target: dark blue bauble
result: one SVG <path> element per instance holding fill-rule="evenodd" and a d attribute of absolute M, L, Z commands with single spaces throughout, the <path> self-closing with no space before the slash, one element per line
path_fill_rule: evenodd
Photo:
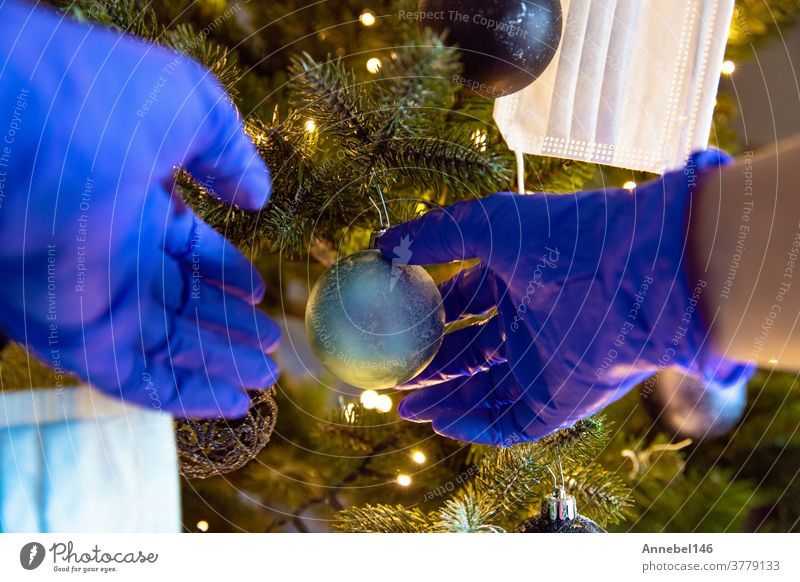
<path fill-rule="evenodd" d="M 607 533 L 597 523 L 583 516 L 579 515 L 572 519 L 564 520 L 550 520 L 546 516 L 540 515 L 522 522 L 514 531 L 514 533 Z"/>
<path fill-rule="evenodd" d="M 427 27 L 441 34 L 446 32 L 446 42 L 458 47 L 464 67 L 463 76 L 459 81 L 483 97 L 498 98 L 518 91 L 531 84 L 550 64 L 560 43 L 562 32 L 562 8 L 559 0 L 420 0 L 418 15 L 420 29 Z"/>
<path fill-rule="evenodd" d="M 392 388 L 413 378 L 431 362 L 443 341 L 445 318 L 441 295 L 435 283 L 422 267 L 401 264 L 385 259 L 378 250 L 368 250 L 354 254 L 339 261 L 323 274 L 312 289 L 306 309 L 305 325 L 311 347 L 324 366 L 335 376 L 346 383 L 365 389 Z"/>
<path fill-rule="evenodd" d="M 673 369 L 667 369 L 660 372 L 658 376 L 643 383 L 640 393 L 641 400 L 659 428 L 674 437 L 698 440 L 723 436 L 736 426 L 741 419 L 745 409 L 747 392 L 746 381 L 727 387 L 708 385 L 694 377 Z"/>

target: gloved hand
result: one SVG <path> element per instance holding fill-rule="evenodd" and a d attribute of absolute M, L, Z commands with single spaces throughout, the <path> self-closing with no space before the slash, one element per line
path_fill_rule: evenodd
<path fill-rule="evenodd" d="M 3 140 L 0 163 L 0 325 L 9 337 L 25 344 L 60 375 L 70 370 L 101 390 L 132 402 L 188 417 L 242 416 L 250 404 L 243 387 L 267 387 L 275 381 L 277 368 L 267 355 L 280 339 L 277 326 L 253 306 L 261 300 L 265 285 L 254 268 L 240 252 L 171 195 L 173 171 L 182 165 L 221 198 L 247 209 L 260 209 L 269 198 L 270 174 L 245 134 L 232 102 L 207 70 L 185 57 L 98 26 L 90 27 L 27 3 L 6 0 L 0 8 L 0 132 Z"/>
<path fill-rule="evenodd" d="M 465 441 L 497 445 L 536 440 L 588 416 L 614 401 L 656 370 L 673 365 L 705 379 L 718 390 L 748 380 L 754 368 L 727 360 L 713 347 L 697 305 L 706 283 L 691 278 L 686 263 L 687 226 L 692 193 L 705 168 L 727 161 L 723 153 L 709 151 L 696 154 L 685 168 L 630 191 L 618 189 L 563 195 L 502 193 L 431 212 L 417 220 L 392 228 L 379 241 L 379 248 L 390 259 L 403 237 L 410 237 L 411 264 L 430 264 L 477 257 L 481 261 L 441 286 L 448 321 L 497 308 L 497 315 L 484 324 L 448 334 L 436 358 L 424 372 L 402 388 L 422 388 L 404 398 L 399 407 L 400 416 L 413 421 L 431 421 L 437 433 Z"/>

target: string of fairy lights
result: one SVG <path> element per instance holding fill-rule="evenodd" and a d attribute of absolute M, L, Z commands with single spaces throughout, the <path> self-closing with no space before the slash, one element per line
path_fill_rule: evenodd
<path fill-rule="evenodd" d="M 359 399 L 363 409 L 376 410 L 383 413 L 389 413 L 393 407 L 393 402 L 390 396 L 385 394 L 380 394 L 376 391 L 367 389 L 362 392 Z M 426 464 L 427 458 L 426 454 L 422 450 L 416 449 L 409 454 L 412 462 L 418 465 Z M 349 402 L 344 407 L 344 416 L 346 421 L 351 422 L 355 421 L 355 410 L 356 406 L 354 402 Z M 395 480 L 397 484 L 402 487 L 409 487 L 412 483 L 412 477 L 406 473 L 398 472 Z"/>

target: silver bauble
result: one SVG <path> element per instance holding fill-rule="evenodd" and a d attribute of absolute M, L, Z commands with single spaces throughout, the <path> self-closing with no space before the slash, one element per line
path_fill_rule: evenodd
<path fill-rule="evenodd" d="M 412 379 L 428 365 L 440 347 L 443 337 L 445 319 L 441 296 L 433 280 L 422 267 L 402 264 L 384 258 L 378 250 L 366 250 L 344 258 L 323 273 L 312 289 L 306 309 L 305 324 L 312 349 L 325 367 L 340 380 L 357 387 L 375 389 L 391 388 Z"/>

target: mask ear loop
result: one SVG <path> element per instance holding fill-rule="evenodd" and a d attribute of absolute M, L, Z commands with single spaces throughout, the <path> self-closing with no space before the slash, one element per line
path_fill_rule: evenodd
<path fill-rule="evenodd" d="M 524 158 L 522 150 L 516 150 L 515 153 L 517 168 L 517 180 L 518 192 L 521 194 L 525 194 L 525 181 L 524 162 Z"/>

